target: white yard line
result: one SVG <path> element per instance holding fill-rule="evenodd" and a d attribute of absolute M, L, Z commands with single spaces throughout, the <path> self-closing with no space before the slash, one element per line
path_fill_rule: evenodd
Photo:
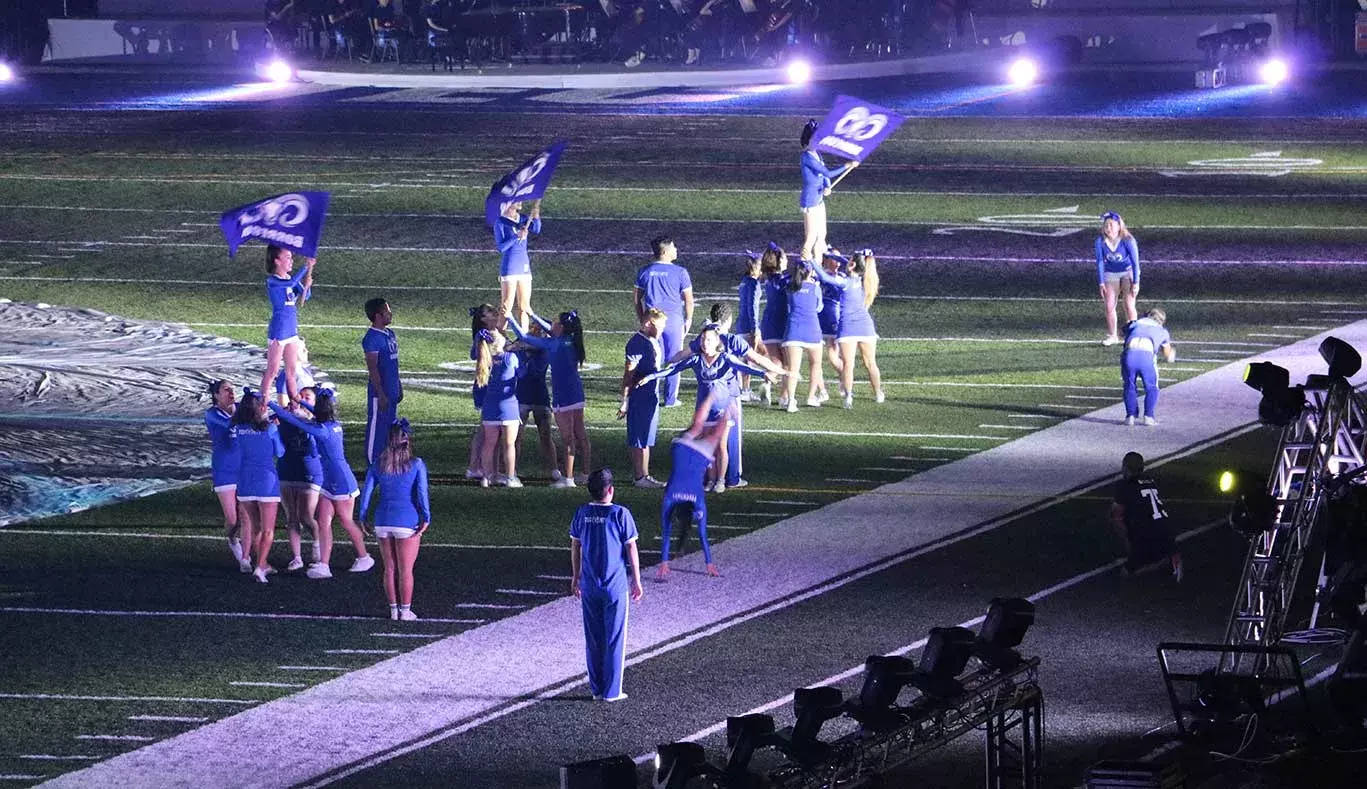
<path fill-rule="evenodd" d="M 130 715 L 127 719 L 133 721 L 162 722 L 187 723 L 203 723 L 212 719 L 208 717 L 184 716 L 150 715 L 143 714 L 141 715 Z"/>
<path fill-rule="evenodd" d="M 324 654 L 337 655 L 394 655 L 401 654 L 401 650 L 381 649 L 332 649 L 328 650 L 324 650 Z"/>
<path fill-rule="evenodd" d="M 354 670 L 354 668 L 343 667 L 325 666 L 291 665 L 278 665 L 277 669 L 283 671 L 318 672 L 344 672 Z"/>
<path fill-rule="evenodd" d="M 163 611 L 107 610 L 5 606 L 0 608 L 0 613 L 125 617 L 236 619 L 293 620 L 326 621 L 374 621 L 384 618 L 341 615 L 321 615 L 278 613 L 224 612 L 198 611 Z M 471 624 L 483 620 L 424 618 L 429 622 L 449 624 Z"/>
<path fill-rule="evenodd" d="M 757 499 L 756 503 L 765 505 L 784 506 L 818 506 L 818 502 L 795 500 L 771 500 Z"/>
<path fill-rule="evenodd" d="M 78 740 L 109 741 L 144 742 L 154 742 L 157 738 L 152 736 L 138 735 L 119 735 L 97 734 L 77 734 L 74 738 Z"/>
<path fill-rule="evenodd" d="M 288 689 L 299 689 L 309 687 L 305 684 L 301 683 L 290 683 L 259 681 L 231 681 L 228 685 L 239 687 L 262 687 Z"/>
<path fill-rule="evenodd" d="M 773 512 L 765 513 L 743 512 L 721 512 L 720 517 L 764 518 L 787 517 L 793 514 L 788 512 Z"/>
<path fill-rule="evenodd" d="M 531 590 L 523 589 L 500 588 L 496 590 L 496 593 L 518 596 L 547 597 L 561 597 L 568 593 L 561 591 Z"/>
<path fill-rule="evenodd" d="M 371 637 L 386 638 L 430 639 L 439 639 L 447 637 L 446 634 L 405 633 L 371 633 Z"/>
<path fill-rule="evenodd" d="M 20 759 L 42 761 L 94 761 L 105 757 L 90 755 L 57 755 L 35 754 L 26 754 L 13 757 Z"/>
<path fill-rule="evenodd" d="M 0 700 L 6 699 L 27 701 L 32 700 L 66 701 L 151 703 L 156 702 L 195 704 L 252 705 L 262 703 L 256 700 L 161 696 L 113 696 L 42 693 L 0 693 Z"/>

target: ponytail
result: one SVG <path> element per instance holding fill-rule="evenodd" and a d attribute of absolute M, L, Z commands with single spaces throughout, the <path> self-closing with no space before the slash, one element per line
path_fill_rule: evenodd
<path fill-rule="evenodd" d="M 871 307 L 877 297 L 879 290 L 880 278 L 877 269 L 876 260 L 871 250 L 864 250 L 855 254 L 853 261 L 854 265 L 852 269 L 855 273 L 860 274 L 864 292 L 864 304 L 866 308 Z"/>
<path fill-rule="evenodd" d="M 811 271 L 808 267 L 808 262 L 803 260 L 803 265 L 797 267 L 790 276 L 788 284 L 788 290 L 794 293 L 798 292 L 811 276 Z"/>
<path fill-rule="evenodd" d="M 487 386 L 490 379 L 493 363 L 492 337 L 487 330 L 482 330 L 476 334 L 478 338 L 475 377 L 476 385 L 483 387 Z"/>
<path fill-rule="evenodd" d="M 784 251 L 779 245 L 770 241 L 768 246 L 761 256 L 760 261 L 761 273 L 767 279 L 772 279 L 780 275 L 782 271 L 781 265 L 784 257 Z"/>
<path fill-rule="evenodd" d="M 586 362 L 586 354 L 583 337 L 582 323 L 576 310 L 563 313 L 559 316 L 561 325 L 565 335 L 569 337 L 575 350 L 577 362 L 581 366 Z"/>

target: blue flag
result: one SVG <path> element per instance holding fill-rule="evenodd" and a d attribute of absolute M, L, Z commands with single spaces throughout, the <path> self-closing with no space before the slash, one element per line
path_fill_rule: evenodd
<path fill-rule="evenodd" d="M 239 246 L 250 240 L 255 239 L 299 253 L 306 257 L 316 257 L 330 194 L 326 192 L 296 192 L 274 196 L 224 212 L 220 218 L 220 227 L 228 243 L 230 257 L 234 256 Z"/>
<path fill-rule="evenodd" d="M 890 110 L 850 96 L 840 95 L 831 110 L 813 135 L 812 148 L 818 152 L 829 153 L 845 158 L 862 162 L 878 145 L 893 134 L 906 118 Z"/>
<path fill-rule="evenodd" d="M 558 140 L 539 154 L 496 182 L 486 198 L 486 222 L 493 227 L 508 203 L 533 200 L 543 197 L 549 186 L 552 175 L 567 144 Z"/>

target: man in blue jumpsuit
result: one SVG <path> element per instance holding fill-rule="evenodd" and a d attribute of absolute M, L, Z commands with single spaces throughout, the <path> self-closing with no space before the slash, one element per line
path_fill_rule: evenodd
<path fill-rule="evenodd" d="M 371 324 L 362 339 L 368 377 L 367 394 L 366 458 L 368 465 L 376 462 L 386 446 L 390 426 L 397 420 L 398 406 L 404 397 L 399 371 L 399 353 L 395 333 L 389 326 L 392 321 L 392 310 L 385 299 L 377 297 L 366 301 L 365 312 Z"/>
<path fill-rule="evenodd" d="M 1170 363 L 1175 360 L 1175 351 L 1168 332 L 1164 327 L 1166 316 L 1162 309 L 1152 308 L 1141 318 L 1128 324 L 1125 331 L 1124 348 L 1121 359 L 1123 394 L 1126 411 L 1125 424 L 1133 426 L 1140 415 L 1137 392 L 1136 378 L 1142 379 L 1145 388 L 1143 424 L 1149 426 L 1157 426 L 1155 411 L 1159 396 L 1159 385 L 1157 367 L 1157 358 L 1160 353 Z"/>
<path fill-rule="evenodd" d="M 622 690 L 629 599 L 638 602 L 643 594 L 637 545 L 638 533 L 633 517 L 627 509 L 613 503 L 614 490 L 611 469 L 603 468 L 592 472 L 587 483 L 592 501 L 580 507 L 571 524 L 572 593 L 582 601 L 589 686 L 594 699 L 612 702 L 624 700 L 628 697 Z"/>

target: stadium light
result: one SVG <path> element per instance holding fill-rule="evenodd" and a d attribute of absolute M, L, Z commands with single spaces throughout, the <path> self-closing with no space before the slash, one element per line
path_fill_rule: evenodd
<path fill-rule="evenodd" d="M 286 62 L 279 59 L 275 59 L 267 66 L 266 75 L 270 81 L 276 83 L 285 83 L 291 81 L 295 76 L 293 68 Z"/>
<path fill-rule="evenodd" d="M 1006 671 L 1015 668 L 1023 660 L 1015 648 L 1019 646 L 1035 618 L 1035 605 L 1025 598 L 994 598 L 991 602 L 982 626 L 974 644 L 973 652 L 982 663 L 996 669 Z"/>
<path fill-rule="evenodd" d="M 1290 75 L 1289 65 L 1283 59 L 1273 58 L 1263 63 L 1259 70 L 1259 75 L 1262 82 L 1270 86 L 1276 86 L 1286 81 Z"/>
<path fill-rule="evenodd" d="M 1007 73 L 1010 83 L 1018 87 L 1027 87 L 1034 83 L 1039 77 L 1039 66 L 1033 59 L 1021 57 L 1010 63 Z"/>
<path fill-rule="evenodd" d="M 16 75 L 14 69 L 6 63 L 0 61 L 0 84 L 9 83 L 15 80 Z"/>
<path fill-rule="evenodd" d="M 1237 483 L 1236 475 L 1231 471 L 1226 470 L 1220 474 L 1218 481 L 1218 488 L 1221 493 L 1230 493 L 1235 490 Z"/>
<path fill-rule="evenodd" d="M 789 83 L 800 85 L 811 81 L 813 70 L 811 64 L 805 60 L 798 59 L 792 61 L 788 66 L 786 72 Z"/>

